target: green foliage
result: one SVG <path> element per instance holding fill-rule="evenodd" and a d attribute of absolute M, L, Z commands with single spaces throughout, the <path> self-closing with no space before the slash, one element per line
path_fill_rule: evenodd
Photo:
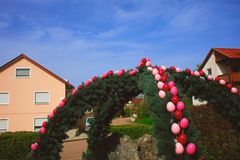
<path fill-rule="evenodd" d="M 152 126 L 153 124 L 153 119 L 150 115 L 149 117 L 145 117 L 141 119 L 138 119 L 134 122 L 140 124 L 148 125 Z"/>
<path fill-rule="evenodd" d="M 147 101 L 147 99 L 144 99 L 143 103 L 136 105 L 134 107 L 137 111 L 137 119 L 143 119 L 150 116 L 150 112 L 151 112 L 150 106 Z"/>
<path fill-rule="evenodd" d="M 30 151 L 31 150 L 30 147 L 31 144 L 36 142 L 39 136 L 38 133 L 34 132 L 6 132 L 0 134 L 0 159 L 3 160 L 25 160 L 27 155 Z"/>
<path fill-rule="evenodd" d="M 110 132 L 117 133 L 123 136 L 123 135 L 127 135 L 133 139 L 135 139 L 139 138 L 145 134 L 150 134 L 151 136 L 152 132 L 152 128 L 151 126 L 143 125 L 123 125 L 119 126 L 113 126 L 110 128 Z"/>
<path fill-rule="evenodd" d="M 128 107 L 125 107 L 124 110 L 124 117 L 131 117 L 132 115 L 132 109 Z"/>

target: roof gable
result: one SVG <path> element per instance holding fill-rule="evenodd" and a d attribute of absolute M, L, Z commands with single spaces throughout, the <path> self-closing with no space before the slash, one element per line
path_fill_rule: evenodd
<path fill-rule="evenodd" d="M 202 69 L 203 69 L 203 68 L 214 51 L 230 59 L 236 59 L 240 58 L 240 48 L 211 48 L 204 60 L 202 64 L 201 64 L 199 68 Z"/>
<path fill-rule="evenodd" d="M 23 59 L 26 59 L 27 60 L 41 69 L 49 74 L 53 77 L 65 84 L 70 87 L 74 87 L 71 84 L 60 77 L 49 70 L 38 63 L 30 58 L 24 54 L 22 54 L 12 60 L 8 62 L 2 66 L 0 68 L 0 72 L 1 72 L 14 64 Z"/>

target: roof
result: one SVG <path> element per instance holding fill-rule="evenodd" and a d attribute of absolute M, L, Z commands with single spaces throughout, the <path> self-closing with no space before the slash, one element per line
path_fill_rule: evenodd
<path fill-rule="evenodd" d="M 0 67 L 0 72 L 1 72 L 12 65 L 23 59 L 25 59 L 32 63 L 38 67 L 52 76 L 58 80 L 62 82 L 68 86 L 70 87 L 74 87 L 71 84 L 60 77 L 49 70 L 38 63 L 30 58 L 24 54 L 22 54 L 20 55 L 7 63 Z"/>
<path fill-rule="evenodd" d="M 143 102 L 143 99 L 141 98 L 133 98 L 132 101 L 134 104 L 139 104 Z"/>
<path fill-rule="evenodd" d="M 213 52 L 214 51 L 224 56 L 225 56 L 230 59 L 239 59 L 240 57 L 240 48 L 211 48 L 203 62 L 200 67 L 200 69 L 203 69 L 204 66 L 210 57 Z"/>

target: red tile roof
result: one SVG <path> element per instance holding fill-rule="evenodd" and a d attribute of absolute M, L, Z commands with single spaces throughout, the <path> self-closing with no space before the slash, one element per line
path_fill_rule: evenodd
<path fill-rule="evenodd" d="M 0 72 L 1 72 L 10 66 L 14 64 L 20 60 L 23 59 L 25 59 L 32 63 L 38 67 L 52 76 L 65 84 L 70 87 L 73 87 L 70 83 L 61 78 L 49 70 L 38 63 L 30 58 L 24 54 L 22 54 L 20 55 L 7 63 L 0 67 Z"/>
<path fill-rule="evenodd" d="M 211 48 L 204 60 L 203 62 L 199 68 L 202 69 L 203 69 L 204 66 L 210 57 L 213 52 L 214 51 L 219 53 L 227 57 L 228 58 L 232 59 L 236 59 L 240 58 L 240 48 Z"/>

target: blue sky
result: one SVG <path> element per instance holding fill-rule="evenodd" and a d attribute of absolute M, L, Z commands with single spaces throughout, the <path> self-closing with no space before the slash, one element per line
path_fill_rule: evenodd
<path fill-rule="evenodd" d="M 182 68 L 188 67 L 194 69 L 196 65 L 201 63 L 206 55 L 210 48 L 221 47 L 240 48 L 240 0 L 8 0 L 10 1 L 0 0 L 0 66 L 22 53 L 26 53 L 27 55 L 63 78 L 68 80 L 75 86 L 95 75 L 99 75 L 111 69 L 113 70 L 134 68 L 142 57 L 149 57 L 153 64 L 170 66 L 173 65 Z"/>

